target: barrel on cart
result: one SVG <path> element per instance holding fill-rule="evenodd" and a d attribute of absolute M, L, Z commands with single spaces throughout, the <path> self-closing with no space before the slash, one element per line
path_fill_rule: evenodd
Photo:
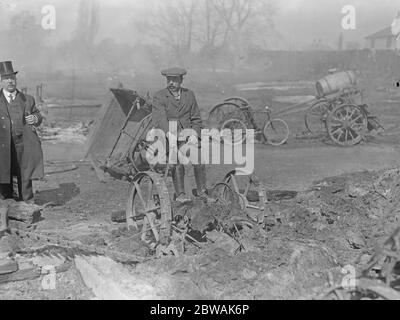
<path fill-rule="evenodd" d="M 357 77 L 353 71 L 344 71 L 332 74 L 325 77 L 316 82 L 317 97 L 323 97 L 337 92 L 344 88 L 356 87 L 357 83 Z"/>
<path fill-rule="evenodd" d="M 383 129 L 376 116 L 371 115 L 366 104 L 363 103 L 363 91 L 357 86 L 358 82 L 354 71 L 343 71 L 326 76 L 316 82 L 316 100 L 307 111 L 305 115 L 305 125 L 308 131 L 315 135 L 327 135 L 335 144 L 343 146 L 351 146 L 360 143 L 368 132 L 374 130 Z"/>

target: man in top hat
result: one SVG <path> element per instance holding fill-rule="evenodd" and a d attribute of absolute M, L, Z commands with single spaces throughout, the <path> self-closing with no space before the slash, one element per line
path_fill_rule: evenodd
<path fill-rule="evenodd" d="M 13 197 L 13 176 L 16 176 L 18 180 L 18 192 L 19 200 L 32 203 L 33 197 L 32 179 L 37 179 L 44 176 L 43 155 L 40 141 L 37 135 L 34 127 L 38 126 L 42 123 L 42 118 L 40 113 L 36 107 L 34 98 L 30 95 L 24 94 L 17 89 L 16 71 L 15 73 L 11 61 L 0 62 L 0 75 L 1 79 L 0 100 L 0 199 L 7 199 Z"/>
<path fill-rule="evenodd" d="M 178 135 L 181 130 L 190 128 L 196 131 L 197 136 L 191 136 L 187 142 L 200 145 L 198 139 L 201 135 L 202 121 L 199 108 L 194 94 L 191 90 L 182 87 L 183 76 L 187 73 L 185 69 L 179 68 L 172 68 L 161 71 L 161 74 L 166 77 L 168 87 L 156 93 L 153 98 L 152 113 L 152 123 L 153 127 L 161 129 L 166 133 L 169 131 L 169 121 L 177 121 L 178 125 Z M 191 200 L 185 192 L 184 182 L 185 170 L 183 164 L 179 163 L 171 168 L 173 181 L 177 197 L 176 201 L 183 203 Z M 198 196 L 207 198 L 206 190 L 206 170 L 204 164 L 193 164 Z"/>

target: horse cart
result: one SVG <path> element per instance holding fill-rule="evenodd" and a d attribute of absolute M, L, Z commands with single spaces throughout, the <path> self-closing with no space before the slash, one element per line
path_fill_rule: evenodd
<path fill-rule="evenodd" d="M 316 85 L 317 91 L 316 99 L 306 112 L 304 120 L 307 130 L 312 134 L 316 135 L 327 134 L 335 144 L 343 146 L 352 146 L 361 142 L 367 133 L 373 130 L 383 129 L 376 116 L 371 115 L 366 104 L 363 104 L 363 90 L 359 89 L 356 84 L 356 77 L 354 73 L 349 71 L 332 74 L 318 81 Z"/>
<path fill-rule="evenodd" d="M 187 236 L 188 221 L 174 214 L 174 189 L 170 177 L 170 168 L 169 164 L 151 165 L 146 161 L 146 154 L 149 144 L 145 139 L 148 132 L 151 128 L 151 103 L 132 90 L 122 89 L 110 89 L 113 94 L 113 98 L 109 104 L 103 106 L 100 112 L 94 129 L 91 133 L 88 142 L 87 156 L 91 161 L 98 176 L 101 180 L 106 181 L 106 173 L 118 179 L 124 180 L 129 183 L 129 190 L 126 205 L 126 223 L 128 228 L 136 230 L 136 234 L 142 240 L 158 250 L 169 250 L 172 239 Z M 223 205 L 230 207 L 238 206 L 245 211 L 249 206 L 253 210 L 264 211 L 265 201 L 265 192 L 260 182 L 252 175 L 243 175 L 234 170 L 227 174 L 222 182 L 217 184 L 209 190 L 211 196 Z M 255 192 L 259 195 L 256 199 L 252 198 L 248 199 L 248 195 Z"/>
<path fill-rule="evenodd" d="M 357 87 L 356 75 L 351 71 L 344 71 L 328 75 L 316 83 L 317 94 L 314 99 L 287 107 L 275 112 L 275 116 L 306 110 L 304 120 L 307 131 L 315 136 L 328 136 L 333 143 L 342 146 L 350 146 L 360 143 L 365 137 L 367 133 L 373 130 L 384 129 L 375 116 L 370 114 L 367 105 L 363 103 L 363 91 Z M 264 110 L 258 111 L 245 99 L 241 97 L 231 97 L 213 107 L 209 114 L 208 120 L 211 126 L 220 129 L 254 129 L 256 136 L 261 142 L 276 146 L 282 145 L 287 141 L 290 132 L 287 124 L 283 119 L 271 118 L 272 110 L 268 107 Z M 235 138 L 239 142 L 244 140 L 244 136 Z"/>

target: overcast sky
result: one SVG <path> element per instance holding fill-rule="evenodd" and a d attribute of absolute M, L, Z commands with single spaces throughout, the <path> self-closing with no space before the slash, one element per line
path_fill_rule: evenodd
<path fill-rule="evenodd" d="M 277 14 L 274 18 L 276 28 L 288 44 L 295 48 L 301 47 L 315 39 L 321 39 L 324 43 L 335 46 L 341 31 L 344 32 L 344 41 L 357 41 L 363 44 L 365 36 L 390 25 L 400 7 L 400 0 L 276 0 L 279 9 Z M 131 26 L 136 15 L 140 15 L 145 10 L 160 1 L 167 0 L 96 0 L 100 3 L 101 13 L 101 26 L 98 39 L 112 37 L 121 42 L 132 42 L 135 38 Z M 30 10 L 37 18 L 39 22 L 41 18 L 41 9 L 43 5 L 50 4 L 55 5 L 57 16 L 57 29 L 53 31 L 51 38 L 54 43 L 69 37 L 75 26 L 79 1 L 75 0 L 0 0 L 0 28 L 6 28 L 10 16 L 21 10 Z M 356 10 L 356 31 L 343 31 L 340 24 L 343 16 L 341 12 L 344 5 L 353 5 Z"/>

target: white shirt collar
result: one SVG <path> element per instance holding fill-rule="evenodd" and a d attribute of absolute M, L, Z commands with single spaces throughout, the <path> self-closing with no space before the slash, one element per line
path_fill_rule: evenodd
<path fill-rule="evenodd" d="M 3 89 L 3 94 L 9 103 L 10 101 L 10 95 L 12 96 L 13 100 L 15 99 L 17 92 L 17 90 L 16 90 L 13 92 L 12 93 L 7 91 L 8 90 Z"/>

